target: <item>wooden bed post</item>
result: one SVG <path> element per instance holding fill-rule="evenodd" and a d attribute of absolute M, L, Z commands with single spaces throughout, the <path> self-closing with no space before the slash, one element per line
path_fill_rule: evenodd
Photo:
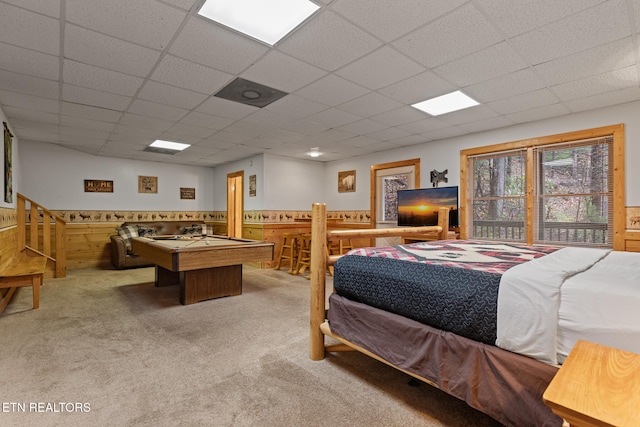
<path fill-rule="evenodd" d="M 325 320 L 326 266 L 327 246 L 326 209 L 326 204 L 322 203 L 314 203 L 312 206 L 312 218 L 311 229 L 312 233 L 311 248 L 310 273 L 311 286 L 310 289 L 310 358 L 313 360 L 322 360 L 325 355 L 324 334 L 320 331 L 320 326 Z"/>
<path fill-rule="evenodd" d="M 449 209 L 447 208 L 440 207 L 438 214 L 438 226 L 441 227 L 441 231 L 438 234 L 438 240 L 448 240 L 449 224 Z"/>

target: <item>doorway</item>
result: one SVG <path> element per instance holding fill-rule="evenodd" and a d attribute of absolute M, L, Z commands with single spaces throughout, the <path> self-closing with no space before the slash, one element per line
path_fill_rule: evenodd
<path fill-rule="evenodd" d="M 243 221 L 243 194 L 244 170 L 227 174 L 227 233 L 229 237 L 242 237 Z"/>
<path fill-rule="evenodd" d="M 371 228 L 389 228 L 397 226 L 397 190 L 419 188 L 420 184 L 420 159 L 410 159 L 412 160 L 401 161 L 375 165 L 371 165 L 371 199 L 370 203 L 371 217 Z M 400 237 L 389 237 L 377 239 L 376 245 L 395 245 L 400 243 Z"/>

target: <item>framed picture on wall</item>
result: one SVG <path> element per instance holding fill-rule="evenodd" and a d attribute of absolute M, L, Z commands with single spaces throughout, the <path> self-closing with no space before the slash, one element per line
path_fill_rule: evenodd
<path fill-rule="evenodd" d="M 256 195 L 256 175 L 250 175 L 249 178 L 249 196 L 251 197 L 255 197 Z"/>
<path fill-rule="evenodd" d="M 8 127 L 6 122 L 3 122 L 4 128 L 4 201 L 7 203 L 13 203 L 12 172 L 12 140 L 13 136 L 10 131 Z"/>
<path fill-rule="evenodd" d="M 105 193 L 107 192 L 112 193 L 114 188 L 112 180 L 98 180 L 84 179 L 84 192 L 96 192 Z"/>
<path fill-rule="evenodd" d="M 138 176 L 138 193 L 158 193 L 158 178 L 154 176 Z"/>
<path fill-rule="evenodd" d="M 195 188 L 189 188 L 181 187 L 180 190 L 180 199 L 195 199 Z"/>
<path fill-rule="evenodd" d="M 338 172 L 338 193 L 351 192 L 356 192 L 356 170 L 351 170 L 347 171 Z"/>

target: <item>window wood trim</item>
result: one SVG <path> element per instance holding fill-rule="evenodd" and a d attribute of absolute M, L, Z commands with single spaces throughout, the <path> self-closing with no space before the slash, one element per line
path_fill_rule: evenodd
<path fill-rule="evenodd" d="M 625 250 L 625 186 L 624 153 L 625 144 L 624 129 L 624 124 L 607 126 L 572 132 L 527 139 L 467 149 L 460 151 L 460 204 L 459 208 L 460 224 L 460 236 L 463 240 L 468 238 L 469 211 L 467 207 L 472 205 L 468 192 L 473 173 L 468 170 L 468 157 L 473 156 L 517 149 L 527 149 L 526 167 L 528 176 L 533 177 L 533 147 L 607 136 L 611 135 L 613 139 L 613 178 L 614 182 L 613 191 L 613 250 Z M 527 210 L 526 214 L 527 226 L 527 244 L 533 244 L 533 232 L 531 226 L 533 219 L 533 178 L 528 178 L 526 185 Z"/>

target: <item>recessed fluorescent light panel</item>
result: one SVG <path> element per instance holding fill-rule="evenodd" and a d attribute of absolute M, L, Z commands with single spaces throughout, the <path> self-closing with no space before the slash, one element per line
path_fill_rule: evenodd
<path fill-rule="evenodd" d="M 437 116 L 451 112 L 460 110 L 474 106 L 479 105 L 479 103 L 460 91 L 457 91 L 414 104 L 411 106 L 423 111 L 433 116 Z"/>
<path fill-rule="evenodd" d="M 200 9 L 198 14 L 270 45 L 274 45 L 280 40 L 308 18 L 320 8 L 316 3 L 306 0 L 207 0 Z"/>
<path fill-rule="evenodd" d="M 174 142 L 162 140 L 157 140 L 150 144 L 150 147 L 161 148 L 177 151 L 181 151 L 189 147 L 190 145 L 191 144 L 187 144 Z"/>

